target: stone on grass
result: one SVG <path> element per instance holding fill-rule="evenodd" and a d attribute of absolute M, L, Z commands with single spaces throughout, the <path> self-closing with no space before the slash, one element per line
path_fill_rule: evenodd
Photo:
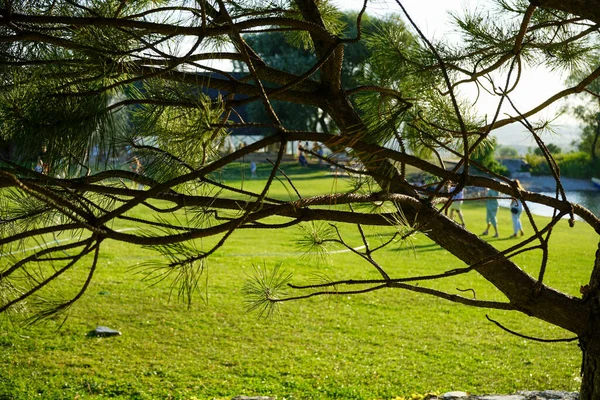
<path fill-rule="evenodd" d="M 522 395 L 486 395 L 479 397 L 478 395 L 478 399 L 483 400 L 525 400 L 525 397 Z"/>
<path fill-rule="evenodd" d="M 88 336 L 99 337 L 105 337 L 120 336 L 122 332 L 103 326 L 97 326 L 96 329 L 88 333 Z"/>
<path fill-rule="evenodd" d="M 450 392 L 446 392 L 440 396 L 444 399 L 465 398 L 470 396 L 466 393 L 461 391 L 454 391 Z"/>
<path fill-rule="evenodd" d="M 545 390 L 543 391 L 521 391 L 517 393 L 524 396 L 528 400 L 552 400 L 556 399 L 569 400 L 579 400 L 579 392 L 568 392 L 552 390 Z"/>
<path fill-rule="evenodd" d="M 468 395 L 467 393 L 458 391 L 444 393 L 440 397 L 441 399 L 446 400 L 460 399 L 463 400 L 578 400 L 579 396 L 577 392 L 567 392 L 551 390 L 547 390 L 543 391 L 520 391 L 515 394 L 503 395 Z"/>
<path fill-rule="evenodd" d="M 233 397 L 232 400 L 276 400 L 272 397 L 266 396 L 235 396 L 237 397 Z"/>

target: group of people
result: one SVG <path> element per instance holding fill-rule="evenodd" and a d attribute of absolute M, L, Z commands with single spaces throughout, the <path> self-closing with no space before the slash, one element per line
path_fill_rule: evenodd
<path fill-rule="evenodd" d="M 499 196 L 498 192 L 492 189 L 488 189 L 486 195 L 486 229 L 480 236 L 487 236 L 490 232 L 491 227 L 494 231 L 494 238 L 499 238 L 497 219 L 497 215 L 499 208 L 498 198 Z M 525 235 L 520 218 L 523 211 L 523 204 L 518 198 L 512 198 L 510 208 L 513 227 L 513 234 L 509 237 L 514 238 Z M 456 212 L 460 221 L 460 225 L 465 227 L 465 222 L 461 207 L 464 200 L 464 190 L 461 190 L 452 196 L 452 201 L 449 207 L 450 212 L 449 217 L 453 220 Z M 517 179 L 515 182 L 519 190 L 525 190 Z"/>
<path fill-rule="evenodd" d="M 298 160 L 299 164 L 303 167 L 307 167 L 309 163 L 307 158 L 305 154 L 306 151 L 310 159 L 315 155 L 318 160 L 318 164 L 320 168 L 323 164 L 324 158 L 324 151 L 322 146 L 316 143 L 310 148 L 309 142 L 305 142 L 303 146 L 300 141 L 297 148 L 298 154 Z"/>
<path fill-rule="evenodd" d="M 486 208 L 486 220 L 487 226 L 485 230 L 481 235 L 482 236 L 488 235 L 490 227 L 493 227 L 495 233 L 493 237 L 499 237 L 497 225 L 497 213 L 499 208 L 498 201 L 498 192 L 492 189 L 488 189 L 487 193 Z M 512 198 L 510 207 L 513 229 L 513 234 L 509 237 L 513 238 L 524 235 L 524 232 L 520 218 L 523 211 L 523 206 L 522 201 L 516 198 Z M 523 188 L 518 180 L 515 181 L 519 189 L 522 190 Z"/>

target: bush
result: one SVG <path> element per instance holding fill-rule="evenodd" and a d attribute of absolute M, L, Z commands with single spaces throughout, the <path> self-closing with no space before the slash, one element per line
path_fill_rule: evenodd
<path fill-rule="evenodd" d="M 496 160 L 495 159 L 486 165 L 486 166 L 489 170 L 497 174 L 507 177 L 510 175 L 508 168 Z"/>
<path fill-rule="evenodd" d="M 519 153 L 517 149 L 513 147 L 507 146 L 498 146 L 498 147 L 496 151 L 497 155 L 501 158 L 517 158 L 519 157 Z"/>
<path fill-rule="evenodd" d="M 554 157 L 560 169 L 561 176 L 566 177 L 573 178 L 588 179 L 595 176 L 600 175 L 600 161 L 593 162 L 589 154 L 582 152 L 573 152 L 564 154 L 556 154 Z M 532 154 L 527 154 L 526 159 L 531 167 L 531 175 L 551 175 L 550 169 L 544 157 Z"/>
<path fill-rule="evenodd" d="M 546 146 L 551 155 L 555 155 L 560 154 L 562 153 L 562 149 L 556 145 L 552 143 L 548 143 Z M 543 155 L 542 150 L 538 147 L 537 147 L 533 150 L 533 154 L 538 155 L 536 156 L 541 156 Z"/>

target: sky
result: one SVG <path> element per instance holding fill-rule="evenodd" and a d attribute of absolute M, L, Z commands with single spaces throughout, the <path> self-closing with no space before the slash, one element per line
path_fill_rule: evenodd
<path fill-rule="evenodd" d="M 429 38 L 459 40 L 459 36 L 452 32 L 452 26 L 448 11 L 461 14 L 464 10 L 473 11 L 485 7 L 486 1 L 478 0 L 403 0 L 402 4 L 423 33 Z M 551 72 L 545 69 L 526 70 L 521 80 L 522 84 L 512 97 L 521 111 L 530 109 L 557 92 L 565 88 L 565 82 L 566 76 Z M 547 142 L 556 144 L 564 149 L 568 148 L 579 130 L 578 122 L 569 116 L 562 116 L 553 124 L 557 134 L 549 134 L 544 138 Z M 523 152 L 530 146 L 534 146 L 534 142 L 520 124 L 513 124 L 499 130 L 495 135 L 499 144 L 516 147 Z M 389 13 L 395 13 L 402 14 L 402 10 L 394 0 L 369 0 L 367 13 L 373 16 L 383 16 Z M 493 115 L 497 100 L 486 99 L 481 97 L 475 101 L 477 92 L 466 90 L 463 95 L 474 102 L 481 114 Z M 363 0 L 333 0 L 342 10 L 360 10 L 363 4 Z M 560 103 L 541 113 L 542 117 L 546 119 L 554 118 L 565 103 Z"/>

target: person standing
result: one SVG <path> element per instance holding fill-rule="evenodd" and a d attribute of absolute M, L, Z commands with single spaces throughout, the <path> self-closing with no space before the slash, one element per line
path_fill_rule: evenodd
<path fill-rule="evenodd" d="M 450 207 L 450 212 L 449 216 L 452 220 L 455 212 L 456 212 L 460 220 L 460 225 L 464 227 L 466 226 L 461 208 L 463 202 L 464 196 L 464 189 L 457 193 L 452 197 L 452 201 Z"/>
<path fill-rule="evenodd" d="M 316 151 L 318 158 L 319 169 L 320 168 L 321 168 L 323 164 L 324 151 L 322 146 L 321 145 L 317 145 L 316 147 Z"/>
<path fill-rule="evenodd" d="M 39 173 L 45 174 L 47 175 L 49 171 L 49 164 L 47 161 L 47 146 L 42 144 L 40 152 L 38 154 L 37 159 L 34 166 L 34 170 Z"/>
<path fill-rule="evenodd" d="M 487 189 L 486 210 L 486 220 L 487 226 L 485 230 L 481 235 L 482 236 L 488 235 L 490 227 L 493 227 L 495 233 L 493 237 L 498 239 L 499 235 L 497 227 L 497 213 L 499 208 L 498 199 L 498 192 L 492 189 Z"/>
<path fill-rule="evenodd" d="M 520 218 L 523 211 L 523 205 L 520 199 L 513 198 L 511 202 L 511 214 L 513 226 L 513 235 L 509 236 L 512 238 L 516 238 L 518 235 L 523 236 L 524 234 Z M 519 190 L 524 190 L 519 180 L 514 180 Z"/>
<path fill-rule="evenodd" d="M 143 166 L 140 160 L 137 156 L 134 156 L 132 160 L 132 169 L 137 175 L 141 175 L 143 172 Z M 142 183 L 138 182 L 137 183 L 137 188 L 138 190 L 142 190 L 144 189 L 144 185 Z"/>
<path fill-rule="evenodd" d="M 303 153 L 301 153 L 298 160 L 300 165 L 303 167 L 307 167 L 308 166 L 308 162 L 306 158 Z"/>

